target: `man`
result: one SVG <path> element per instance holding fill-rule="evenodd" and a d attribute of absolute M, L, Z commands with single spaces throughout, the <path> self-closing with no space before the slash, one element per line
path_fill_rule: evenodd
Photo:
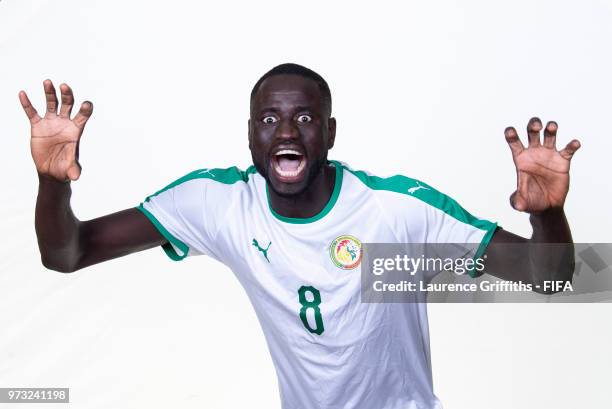
<path fill-rule="evenodd" d="M 580 144 L 574 140 L 561 151 L 555 150 L 556 122 L 546 124 L 543 142 L 539 141 L 542 123 L 535 117 L 528 124 L 529 146 L 525 149 L 513 127 L 505 130 L 517 170 L 518 186 L 510 201 L 515 209 L 529 213 L 534 232 L 529 240 L 504 231 L 493 223 L 475 218 L 451 199 L 424 183 L 401 176 L 379 178 L 326 159 L 336 137 L 336 121 L 331 115 L 331 95 L 326 81 L 315 72 L 296 64 L 285 64 L 268 71 L 252 89 L 248 139 L 254 165 L 243 171 L 236 168 L 195 170 L 147 198 L 139 207 L 81 223 L 70 209 L 71 182 L 79 178 L 78 142 L 93 109 L 91 102 L 84 102 L 75 118 L 69 119 L 74 101 L 71 89 L 63 83 L 60 87 L 62 102 L 59 112 L 55 89 L 49 80 L 43 82 L 48 106 L 44 117 L 39 116 L 22 90 L 19 97 L 32 126 L 31 150 L 40 179 L 36 211 L 36 228 L 43 265 L 58 271 L 71 272 L 99 262 L 161 245 L 169 257 L 177 261 L 194 254 L 206 254 L 230 266 L 245 288 L 263 328 L 278 375 L 283 408 L 436 408 L 441 406 L 433 393 L 426 309 L 425 304 L 369 304 L 360 302 L 360 280 L 361 242 L 438 243 L 479 243 L 479 250 L 469 256 L 478 257 L 489 243 L 571 243 L 572 237 L 562 209 L 569 185 L 569 162 Z M 536 254 L 532 261 L 541 266 L 552 258 L 563 267 L 545 275 L 531 268 L 518 256 L 491 245 L 487 251 L 487 270 L 500 278 L 533 283 L 546 279 L 572 280 L 573 255 Z"/>

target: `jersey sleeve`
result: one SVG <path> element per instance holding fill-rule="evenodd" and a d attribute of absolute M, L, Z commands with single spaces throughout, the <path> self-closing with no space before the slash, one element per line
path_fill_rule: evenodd
<path fill-rule="evenodd" d="M 442 246 L 443 252 L 456 257 L 470 258 L 474 260 L 482 257 L 497 228 L 497 223 L 474 216 L 453 199 L 448 196 L 437 191 L 432 188 L 431 194 L 434 198 L 432 206 L 427 209 L 427 242 L 438 243 L 452 243 L 452 246 Z M 481 270 L 471 268 L 466 271 L 473 278 L 483 275 Z"/>
<path fill-rule="evenodd" d="M 357 172 L 358 177 L 364 181 L 367 185 L 376 190 L 380 205 L 388 220 L 399 242 L 404 243 L 421 243 L 452 244 L 452 246 L 430 246 L 440 249 L 456 258 L 460 257 L 465 259 L 470 258 L 475 261 L 483 255 L 497 228 L 497 223 L 475 217 L 454 200 L 426 183 L 400 175 L 387 178 L 381 178 Z M 471 268 L 466 271 L 473 277 L 478 277 L 480 273 Z"/>
<path fill-rule="evenodd" d="M 147 217 L 168 242 L 163 246 L 163 250 L 172 260 L 179 261 L 188 256 L 205 254 L 221 261 L 221 252 L 216 243 L 216 236 L 225 220 L 231 199 L 225 185 L 209 177 L 212 173 L 206 169 L 193 172 L 181 178 L 145 199 L 137 208 Z"/>
<path fill-rule="evenodd" d="M 423 182 L 415 181 L 417 187 L 410 196 L 419 200 L 425 205 L 422 210 L 425 219 L 424 234 L 426 243 L 453 244 L 449 246 L 437 246 L 444 253 L 439 256 L 455 258 L 470 258 L 474 260 L 482 257 L 497 228 L 497 223 L 476 217 L 466 210 L 455 200 Z M 469 268 L 466 272 L 473 278 L 483 275 L 477 269 Z M 409 218 L 405 223 L 410 223 Z"/>

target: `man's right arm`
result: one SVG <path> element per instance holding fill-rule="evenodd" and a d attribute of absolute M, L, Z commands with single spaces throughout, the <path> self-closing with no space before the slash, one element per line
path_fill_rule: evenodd
<path fill-rule="evenodd" d="M 143 214 L 135 208 L 125 210 L 88 221 L 79 221 L 74 215 L 70 206 L 71 187 L 69 182 L 61 182 L 39 174 L 39 188 L 36 206 L 35 225 L 42 262 L 45 267 L 62 272 L 72 272 L 97 263 L 165 244 L 166 240 Z"/>
<path fill-rule="evenodd" d="M 63 272 L 71 272 L 104 261 L 164 244 L 166 240 L 146 217 L 137 208 L 129 209 L 88 221 L 79 221 L 73 213 L 70 205 L 71 189 L 71 181 L 79 179 L 81 168 L 78 162 L 78 147 L 84 127 L 93 110 L 93 105 L 89 102 L 84 102 L 76 116 L 71 120 L 70 115 L 74 100 L 71 89 L 65 84 L 60 85 L 62 104 L 58 114 L 58 101 L 52 82 L 47 79 L 44 83 L 47 106 L 45 115 L 41 118 L 31 104 L 25 92 L 20 92 L 19 98 L 31 124 L 31 145 L 32 155 L 39 175 L 39 188 L 36 206 L 35 225 L 42 262 L 48 268 Z"/>

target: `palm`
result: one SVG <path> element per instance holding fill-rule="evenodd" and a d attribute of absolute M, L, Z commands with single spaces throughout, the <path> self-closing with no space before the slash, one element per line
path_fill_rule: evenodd
<path fill-rule="evenodd" d="M 31 152 L 38 172 L 43 175 L 50 176 L 60 181 L 75 180 L 79 177 L 81 168 L 78 162 L 78 145 L 86 122 L 91 114 L 92 108 L 91 103 L 83 103 L 79 112 L 74 119 L 70 119 L 70 113 L 74 99 L 70 88 L 66 85 L 61 85 L 62 105 L 58 115 L 57 110 L 57 101 L 54 88 L 50 81 L 45 81 L 44 85 L 47 102 L 47 111 L 43 119 L 38 115 L 24 92 L 20 92 L 20 100 L 31 122 Z"/>
<path fill-rule="evenodd" d="M 74 125 L 71 120 L 57 117 L 50 119 L 45 118 L 32 126 L 31 137 L 31 149 L 33 158 L 37 169 L 39 173 L 50 175 L 59 180 L 66 180 L 69 176 L 69 171 L 72 173 L 78 166 L 76 151 L 81 134 L 81 130 Z"/>
<path fill-rule="evenodd" d="M 505 134 L 511 149 L 517 172 L 517 189 L 511 197 L 511 204 L 518 210 L 530 213 L 537 213 L 552 208 L 563 207 L 569 188 L 569 171 L 571 158 L 580 145 L 576 139 L 571 142 L 562 150 L 557 151 L 555 146 L 557 126 L 555 122 L 549 122 L 544 131 L 544 140 L 543 145 L 540 141 L 541 122 L 536 118 L 532 118 L 528 125 L 529 143 L 528 149 L 524 147 L 513 128 L 507 128 Z"/>

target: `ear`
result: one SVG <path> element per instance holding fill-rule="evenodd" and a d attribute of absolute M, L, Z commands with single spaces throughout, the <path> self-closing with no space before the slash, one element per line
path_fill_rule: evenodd
<path fill-rule="evenodd" d="M 332 117 L 330 117 L 328 121 L 328 142 L 327 146 L 328 150 L 332 148 L 334 146 L 336 131 L 336 119 Z"/>
<path fill-rule="evenodd" d="M 252 143 L 252 135 L 251 122 L 249 118 L 248 120 L 248 134 L 249 148 L 251 151 Z"/>

